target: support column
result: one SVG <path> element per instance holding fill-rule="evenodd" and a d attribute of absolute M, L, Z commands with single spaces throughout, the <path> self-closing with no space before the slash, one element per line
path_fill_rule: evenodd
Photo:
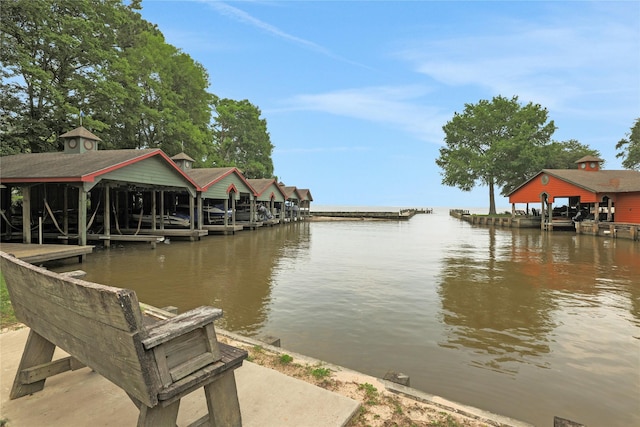
<path fill-rule="evenodd" d="M 21 187 L 23 198 L 22 211 L 23 233 L 23 243 L 31 243 L 32 236 L 31 233 L 31 188 L 28 186 Z"/>
<path fill-rule="evenodd" d="M 160 192 L 160 211 L 161 209 L 160 218 L 160 229 L 163 230 L 165 229 L 164 216 L 164 208 L 165 204 L 164 197 L 165 193 L 163 189 Z"/>
<path fill-rule="evenodd" d="M 256 215 L 256 202 L 254 197 L 252 196 L 250 196 L 250 224 L 257 220 Z"/>
<path fill-rule="evenodd" d="M 596 202 L 595 204 L 595 208 L 594 219 L 596 223 L 599 222 L 600 207 L 599 202 Z"/>
<path fill-rule="evenodd" d="M 65 185 L 63 189 L 63 231 L 66 236 L 70 235 L 69 234 L 69 220 L 68 197 L 68 186 Z M 64 240 L 64 244 L 68 244 L 69 240 L 68 239 Z"/>
<path fill-rule="evenodd" d="M 233 196 L 231 200 L 232 208 L 232 224 L 234 227 L 234 231 L 235 233 L 236 219 L 236 202 L 235 193 L 231 193 Z"/>
<path fill-rule="evenodd" d="M 156 196 L 156 191 L 154 190 L 151 192 L 152 196 L 151 217 L 151 227 L 154 232 L 157 228 L 156 215 L 157 211 Z M 163 214 L 161 214 L 161 219 L 163 216 Z"/>
<path fill-rule="evenodd" d="M 79 245 L 84 246 L 87 244 L 87 193 L 82 185 L 78 189 L 78 241 Z"/>
<path fill-rule="evenodd" d="M 194 232 L 195 226 L 194 228 L 195 218 L 194 211 L 195 213 L 194 202 L 194 198 L 189 193 L 189 205 L 190 225 L 190 230 Z"/>
<path fill-rule="evenodd" d="M 612 217 L 613 217 L 612 213 L 613 201 L 610 197 L 608 200 L 608 208 L 607 217 L 607 221 L 612 221 Z"/>
<path fill-rule="evenodd" d="M 223 206 L 224 210 L 223 219 L 224 217 L 224 223 L 225 229 L 228 225 L 228 217 L 227 213 L 229 208 L 229 197 L 227 197 L 227 198 L 224 202 Z"/>
<path fill-rule="evenodd" d="M 202 195 L 199 191 L 196 196 L 197 206 L 197 229 L 202 231 L 204 222 L 203 217 L 203 204 Z"/>
<path fill-rule="evenodd" d="M 111 205 L 110 198 L 110 188 L 109 184 L 105 184 L 104 189 L 104 233 L 107 238 L 104 241 L 104 247 L 109 249 L 110 245 L 110 236 L 111 220 L 110 215 L 111 217 L 110 203 Z"/>

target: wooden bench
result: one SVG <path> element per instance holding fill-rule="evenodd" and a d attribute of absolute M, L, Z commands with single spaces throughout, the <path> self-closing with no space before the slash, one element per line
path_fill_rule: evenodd
<path fill-rule="evenodd" d="M 5 280 L 17 319 L 31 328 L 10 395 L 14 399 L 42 390 L 47 377 L 86 366 L 92 369 L 123 389 L 139 408 L 138 426 L 166 426 L 175 427 L 181 398 L 198 389 L 204 388 L 209 413 L 190 425 L 231 426 L 242 426 L 234 373 L 247 356 L 247 352 L 218 342 L 214 331 L 214 320 L 222 315 L 222 310 L 211 307 L 201 307 L 164 320 L 150 320 L 144 317 L 134 291 L 92 283 L 36 267 L 0 251 L 0 267 Z M 52 361 L 56 345 L 67 352 L 71 357 Z"/>

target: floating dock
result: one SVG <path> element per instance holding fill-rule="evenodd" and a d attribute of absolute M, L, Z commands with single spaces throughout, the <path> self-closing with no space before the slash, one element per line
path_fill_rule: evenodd
<path fill-rule="evenodd" d="M 10 254 L 26 262 L 37 264 L 49 261 L 78 257 L 79 263 L 83 262 L 85 256 L 93 251 L 94 246 L 83 246 L 52 244 L 33 244 L 11 243 L 1 243 L 0 250 Z"/>
<path fill-rule="evenodd" d="M 419 213 L 432 213 L 433 209 L 427 208 L 425 209 L 404 209 L 396 211 L 315 211 L 311 213 L 312 216 L 317 217 L 343 218 L 348 219 L 374 219 L 397 220 L 407 220 Z"/>

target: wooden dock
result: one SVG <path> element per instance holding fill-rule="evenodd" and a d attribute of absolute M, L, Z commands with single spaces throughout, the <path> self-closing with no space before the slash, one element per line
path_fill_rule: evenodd
<path fill-rule="evenodd" d="M 203 225 L 203 230 L 207 230 L 208 234 L 234 234 L 239 231 L 242 231 L 244 227 L 241 225 L 234 225 L 236 226 L 230 224 L 226 226 L 222 224 L 220 225 Z"/>
<path fill-rule="evenodd" d="M 191 241 L 196 241 L 201 239 L 201 237 L 208 235 L 208 230 L 200 230 L 194 229 L 194 230 L 178 228 L 166 228 L 164 229 L 142 229 L 137 232 L 137 235 L 146 235 L 161 236 L 167 238 L 187 239 Z M 122 233 L 132 235 L 136 234 L 136 230 L 130 229 L 123 229 Z"/>
<path fill-rule="evenodd" d="M 82 246 L 55 244 L 42 244 L 2 243 L 0 246 L 0 250 L 10 254 L 26 262 L 37 264 L 49 261 L 78 257 L 78 262 L 82 263 L 86 255 L 93 251 L 94 246 Z"/>
<path fill-rule="evenodd" d="M 404 209 L 396 211 L 313 211 L 311 216 L 318 217 L 338 218 L 351 219 L 373 219 L 396 220 L 407 220 L 419 213 L 433 213 L 432 209 Z"/>

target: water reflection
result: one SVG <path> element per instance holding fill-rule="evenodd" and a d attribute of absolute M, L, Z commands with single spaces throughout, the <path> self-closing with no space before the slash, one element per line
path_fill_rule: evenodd
<path fill-rule="evenodd" d="M 282 260 L 292 256 L 303 257 L 309 246 L 308 223 L 281 227 L 266 228 L 255 232 L 246 232 L 228 236 L 210 236 L 198 242 L 173 241 L 166 245 L 160 244 L 156 250 L 151 250 L 145 245 L 121 245 L 110 250 L 97 249 L 97 254 L 89 257 L 83 268 L 88 272 L 87 280 L 136 290 L 139 300 L 160 307 L 174 305 L 182 312 L 201 305 L 212 305 L 223 309 L 225 315 L 218 324 L 222 327 L 250 335 L 258 332 L 268 318 L 274 271 L 281 264 Z"/>
<path fill-rule="evenodd" d="M 505 373 L 516 373 L 520 363 L 529 363 L 541 367 L 549 367 L 540 356 L 549 352 L 548 336 L 555 326 L 550 313 L 554 308 L 553 301 L 547 293 L 541 291 L 520 268 L 523 264 L 512 264 L 510 251 L 514 242 L 504 238 L 497 238 L 495 229 L 486 229 L 488 242 L 478 240 L 472 245 L 466 245 L 462 252 L 454 253 L 444 257 L 439 294 L 441 298 L 443 322 L 447 325 L 446 342 L 440 342 L 441 347 L 471 349 L 474 354 L 471 364 Z M 535 247 L 529 260 L 533 263 L 539 263 L 535 258 L 536 251 Z M 527 245 L 521 249 L 520 258 L 525 257 Z"/>

